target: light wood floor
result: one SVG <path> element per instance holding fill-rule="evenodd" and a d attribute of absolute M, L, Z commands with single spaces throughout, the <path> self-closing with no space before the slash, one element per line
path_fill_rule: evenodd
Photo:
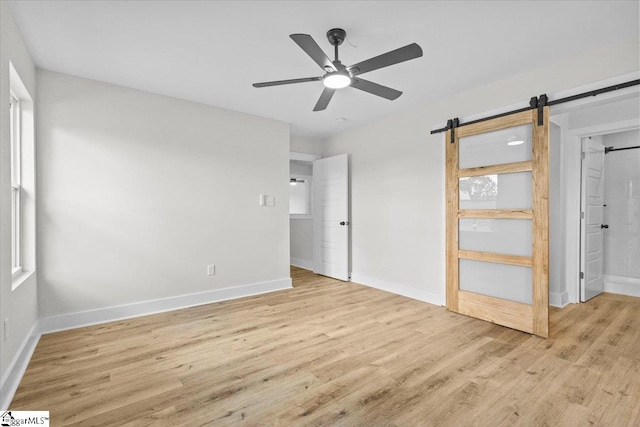
<path fill-rule="evenodd" d="M 295 289 L 42 336 L 10 408 L 16 410 L 50 410 L 52 426 L 71 425 L 165 426 L 170 425 L 320 425 L 411 426 L 415 425 L 632 426 L 640 426 L 640 299 L 604 294 L 587 303 L 551 310 L 551 338 L 546 340 L 453 313 L 445 309 L 351 283 L 344 283 L 292 268 Z"/>

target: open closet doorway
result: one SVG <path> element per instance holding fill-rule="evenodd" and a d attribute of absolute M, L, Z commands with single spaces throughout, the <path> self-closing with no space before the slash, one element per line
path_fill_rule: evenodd
<path fill-rule="evenodd" d="M 581 262 L 583 274 L 580 289 L 580 301 L 584 302 L 603 292 L 608 292 L 640 297 L 640 215 L 640 129 L 634 129 L 625 131 L 583 138 L 581 210 L 584 214 L 581 219 Z"/>
<path fill-rule="evenodd" d="M 289 202 L 290 224 L 290 265 L 310 270 L 314 270 L 314 246 L 313 237 L 314 229 L 313 206 L 313 162 L 321 156 L 303 153 L 291 152 L 289 163 Z"/>
<path fill-rule="evenodd" d="M 552 162 L 553 166 L 554 126 L 558 143 L 557 197 L 550 200 L 550 253 L 550 303 L 557 306 L 586 301 L 604 292 L 640 297 L 640 266 L 634 267 L 640 257 L 640 150 L 626 148 L 640 145 L 640 100 L 638 87 L 614 92 L 607 96 L 593 98 L 581 103 L 558 106 L 552 113 Z M 613 152 L 616 147 L 625 149 Z"/>

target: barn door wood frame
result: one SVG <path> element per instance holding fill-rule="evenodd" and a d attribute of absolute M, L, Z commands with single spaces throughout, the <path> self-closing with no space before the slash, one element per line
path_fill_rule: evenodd
<path fill-rule="evenodd" d="M 449 310 L 547 338 L 549 334 L 548 312 L 549 264 L 548 236 L 549 230 L 549 107 L 544 96 L 539 105 L 530 104 L 532 108 L 458 127 L 458 120 L 450 121 L 446 133 L 446 220 L 447 286 L 446 299 Z M 531 219 L 532 233 L 531 256 L 525 256 L 484 251 L 462 250 L 459 246 L 459 220 L 468 218 L 481 219 Z M 532 193 L 531 209 L 460 209 L 460 178 L 519 173 L 531 171 Z M 531 124 L 531 160 L 467 168 L 459 168 L 460 138 L 506 129 Z M 531 268 L 531 303 L 529 304 L 460 289 L 460 260 L 470 260 Z"/>

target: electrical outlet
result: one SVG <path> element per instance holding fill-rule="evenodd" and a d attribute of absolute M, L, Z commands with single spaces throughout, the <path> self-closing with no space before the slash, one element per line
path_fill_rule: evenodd
<path fill-rule="evenodd" d="M 382 261 L 382 267 L 385 268 L 388 266 L 388 263 L 386 258 L 385 257 Z"/>
<path fill-rule="evenodd" d="M 9 334 L 9 318 L 5 318 L 3 321 L 3 339 L 5 342 L 8 338 Z"/>
<path fill-rule="evenodd" d="M 208 276 L 212 276 L 215 275 L 215 265 L 208 265 L 207 268 L 207 274 Z"/>

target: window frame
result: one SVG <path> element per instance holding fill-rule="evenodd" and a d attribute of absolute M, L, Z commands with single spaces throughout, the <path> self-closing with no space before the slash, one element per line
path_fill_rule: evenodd
<path fill-rule="evenodd" d="M 21 111 L 20 98 L 10 91 L 10 127 L 11 193 L 11 240 L 12 278 L 16 277 L 22 273 L 22 250 L 21 246 L 22 226 L 22 215 L 21 217 L 22 199 L 21 170 L 21 152 L 22 148 L 21 127 Z"/>

